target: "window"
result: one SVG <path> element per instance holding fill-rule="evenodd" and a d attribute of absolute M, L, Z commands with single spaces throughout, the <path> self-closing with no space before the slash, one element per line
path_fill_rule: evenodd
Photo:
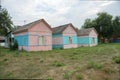
<path fill-rule="evenodd" d="M 72 37 L 69 37 L 69 43 L 72 44 Z"/>
<path fill-rule="evenodd" d="M 39 36 L 39 42 L 38 40 L 39 44 L 40 45 L 45 45 L 45 37 L 43 36 Z"/>
<path fill-rule="evenodd" d="M 1 43 L 6 41 L 4 40 L 0 40 Z"/>
<path fill-rule="evenodd" d="M 92 44 L 96 43 L 95 42 L 95 38 L 93 36 L 92 40 Z"/>

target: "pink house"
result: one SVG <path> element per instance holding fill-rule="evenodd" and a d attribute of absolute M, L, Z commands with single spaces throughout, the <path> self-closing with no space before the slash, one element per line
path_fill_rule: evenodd
<path fill-rule="evenodd" d="M 98 43 L 98 34 L 96 30 L 94 29 L 96 28 L 89 28 L 85 29 L 82 29 L 77 31 L 78 43 L 78 47 L 83 46 L 96 46 Z"/>
<path fill-rule="evenodd" d="M 77 42 L 77 32 L 74 26 L 70 23 L 68 24 L 63 25 L 56 27 L 52 28 L 53 32 L 52 36 L 53 40 L 52 38 L 53 43 L 52 47 L 55 48 L 60 48 L 64 49 L 69 48 L 77 48 L 78 47 Z"/>
<path fill-rule="evenodd" d="M 43 51 L 52 50 L 52 31 L 51 27 L 44 19 L 40 19 L 40 20 L 35 21 L 28 24 L 24 25 L 18 29 L 14 32 L 14 36 L 15 40 L 17 40 L 19 46 L 19 50 L 23 50 L 21 49 L 28 51 Z"/>

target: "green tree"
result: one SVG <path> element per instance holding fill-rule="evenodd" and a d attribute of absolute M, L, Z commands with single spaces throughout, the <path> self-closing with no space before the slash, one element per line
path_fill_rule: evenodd
<path fill-rule="evenodd" d="M 82 28 L 88 28 L 92 27 L 92 20 L 88 18 L 87 20 L 86 18 L 84 25 L 83 24 Z"/>
<path fill-rule="evenodd" d="M 105 12 L 100 12 L 102 13 L 98 13 L 97 16 L 98 16 L 95 20 L 97 24 L 95 27 L 95 28 L 99 34 L 100 36 L 101 34 L 104 38 L 108 38 L 109 39 L 112 35 L 113 31 L 112 26 L 112 15 L 109 14 Z"/>
<path fill-rule="evenodd" d="M 83 24 L 82 28 L 88 28 L 95 27 L 97 24 L 95 20 L 92 20 L 88 18 L 87 20 L 86 18 L 84 25 Z"/>
<path fill-rule="evenodd" d="M 114 18 L 112 24 L 113 28 L 113 35 L 118 35 L 120 32 L 120 16 L 116 16 L 115 19 Z"/>
<path fill-rule="evenodd" d="M 2 8 L 0 8 L 0 35 L 5 35 L 5 34 L 13 29 L 13 21 L 12 23 L 11 18 L 7 10 L 8 9 Z"/>
<path fill-rule="evenodd" d="M 111 37 L 113 33 L 112 19 L 112 15 L 109 14 L 105 12 L 101 12 L 97 14 L 97 18 L 93 19 L 95 20 L 87 19 L 86 18 L 84 25 L 83 24 L 82 28 L 89 28 L 94 27 L 97 31 L 100 37 L 101 36 L 104 38 L 109 38 L 107 39 L 111 38 Z"/>

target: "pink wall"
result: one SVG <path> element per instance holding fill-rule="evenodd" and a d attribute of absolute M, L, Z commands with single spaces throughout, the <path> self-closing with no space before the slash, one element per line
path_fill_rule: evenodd
<path fill-rule="evenodd" d="M 51 28 L 48 28 L 46 24 L 42 22 L 41 22 L 39 23 L 38 23 L 29 29 L 29 32 L 34 32 L 47 33 L 51 33 L 53 32 L 49 29 Z"/>
<path fill-rule="evenodd" d="M 29 45 L 38 45 L 38 41 L 39 43 L 38 39 L 40 35 L 30 35 L 29 39 L 30 41 L 29 40 Z M 45 45 L 51 45 L 52 47 L 52 39 L 51 35 L 43 35 L 45 39 Z"/>
<path fill-rule="evenodd" d="M 52 42 L 54 44 L 63 44 L 63 40 L 62 36 L 60 37 L 53 37 Z"/>
<path fill-rule="evenodd" d="M 23 50 L 21 49 L 28 51 L 29 51 L 29 47 L 27 46 L 19 46 L 19 50 Z"/>
<path fill-rule="evenodd" d="M 29 43 L 30 47 L 32 45 L 38 45 L 38 36 L 35 36 L 29 35 Z"/>
<path fill-rule="evenodd" d="M 29 51 L 45 51 L 52 50 L 52 46 L 51 45 L 49 46 L 31 46 L 29 47 Z"/>
<path fill-rule="evenodd" d="M 97 33 L 93 30 L 92 30 L 89 35 L 90 36 L 97 37 Z"/>
<path fill-rule="evenodd" d="M 63 32 L 63 36 L 72 36 L 77 35 L 76 31 L 69 25 Z"/>
<path fill-rule="evenodd" d="M 30 51 L 41 51 L 52 50 L 52 30 L 51 32 L 50 28 L 47 27 L 46 24 L 45 24 L 42 22 L 39 23 L 30 28 L 29 30 L 30 38 L 29 36 L 30 40 L 29 38 L 30 42 L 29 40 L 30 44 L 28 45 L 31 45 L 29 48 Z M 45 45 L 41 45 L 43 46 L 39 45 L 38 44 L 38 40 L 39 36 L 44 36 L 45 38 Z"/>
<path fill-rule="evenodd" d="M 74 28 L 69 25 L 63 32 L 63 36 L 77 36 L 77 34 L 75 30 L 73 29 Z M 65 50 L 67 48 L 77 48 L 78 46 L 78 44 L 71 44 L 67 45 L 64 45 Z"/>
<path fill-rule="evenodd" d="M 68 45 L 64 45 L 64 49 L 71 48 L 77 48 L 79 46 L 76 44 L 70 44 Z"/>
<path fill-rule="evenodd" d="M 45 21 L 40 21 L 42 22 L 37 23 L 28 29 L 28 32 L 21 32 L 17 34 L 15 34 L 16 36 L 19 35 L 29 34 L 29 43 L 28 41 L 29 45 L 30 46 L 19 46 L 19 50 L 23 49 L 22 48 L 27 51 L 41 51 L 52 50 L 52 32 L 51 27 L 50 29 L 46 23 L 43 22 Z M 38 40 L 39 36 L 44 36 L 45 38 L 45 45 L 38 45 Z"/>

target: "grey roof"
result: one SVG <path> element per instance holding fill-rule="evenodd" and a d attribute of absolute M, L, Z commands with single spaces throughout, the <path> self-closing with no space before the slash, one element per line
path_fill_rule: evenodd
<path fill-rule="evenodd" d="M 41 20 L 37 20 L 37 21 L 32 22 L 22 26 L 15 30 L 15 32 L 27 29 L 39 21 Z"/>
<path fill-rule="evenodd" d="M 89 35 L 92 30 L 95 30 L 95 32 L 97 31 L 93 28 L 88 28 L 86 29 L 77 30 L 77 34 L 78 36 L 82 36 Z"/>
<path fill-rule="evenodd" d="M 70 23 L 56 27 L 52 28 L 54 34 L 55 33 L 62 33 L 64 30 L 65 29 L 70 25 L 72 25 L 73 28 L 75 29 L 72 24 Z"/>
<path fill-rule="evenodd" d="M 18 32 L 22 30 L 25 30 L 29 28 L 37 23 L 41 21 L 44 21 L 49 27 L 51 29 L 50 25 L 46 22 L 45 21 L 44 19 L 40 19 L 40 20 L 35 21 L 27 24 L 20 27 L 17 28 L 19 29 L 17 29 L 13 32 Z"/>

